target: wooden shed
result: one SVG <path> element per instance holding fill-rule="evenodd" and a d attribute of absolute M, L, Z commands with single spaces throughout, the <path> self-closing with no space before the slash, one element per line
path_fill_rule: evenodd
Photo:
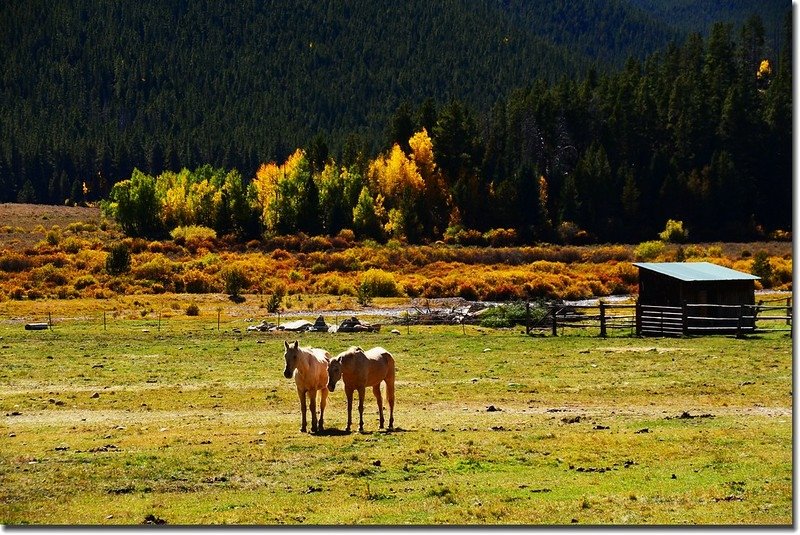
<path fill-rule="evenodd" d="M 752 327 L 753 319 L 750 312 L 742 311 L 755 304 L 754 284 L 759 277 L 707 262 L 668 262 L 664 263 L 634 263 L 639 270 L 639 294 L 637 310 L 637 324 L 640 334 L 685 334 L 690 331 L 714 333 L 740 326 L 742 314 L 746 316 L 746 326 Z M 738 320 L 736 326 L 729 320 Z"/>

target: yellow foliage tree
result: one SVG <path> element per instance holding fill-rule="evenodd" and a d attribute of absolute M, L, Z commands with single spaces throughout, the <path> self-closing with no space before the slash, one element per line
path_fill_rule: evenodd
<path fill-rule="evenodd" d="M 770 63 L 768 59 L 765 59 L 760 62 L 759 68 L 757 74 L 757 79 L 768 78 L 771 73 L 771 68 Z"/>
<path fill-rule="evenodd" d="M 186 202 L 188 211 L 192 218 L 197 224 L 208 227 L 213 227 L 216 222 L 216 217 L 219 209 L 222 203 L 222 191 L 213 185 L 207 180 L 202 180 L 191 185 L 189 191 Z"/>
<path fill-rule="evenodd" d="M 399 145 L 395 144 L 387 155 L 380 155 L 369 164 L 368 174 L 371 185 L 387 199 L 394 204 L 394 200 L 404 195 L 420 193 L 425 185 L 414 161 L 403 152 Z"/>
<path fill-rule="evenodd" d="M 281 165 L 271 162 L 260 166 L 252 183 L 256 193 L 256 197 L 262 211 L 262 222 L 267 230 L 275 230 L 277 223 L 277 215 L 273 207 L 278 199 L 280 182 L 293 175 L 298 169 L 306 155 L 302 149 L 298 149 Z"/>
<path fill-rule="evenodd" d="M 435 162 L 432 141 L 425 128 L 414 134 L 409 141 L 411 149 L 411 159 L 414 163 L 424 183 L 424 193 L 423 204 L 420 209 L 421 223 L 429 237 L 437 236 L 441 234 L 447 226 L 449 207 L 451 203 L 449 192 L 444 179 Z"/>

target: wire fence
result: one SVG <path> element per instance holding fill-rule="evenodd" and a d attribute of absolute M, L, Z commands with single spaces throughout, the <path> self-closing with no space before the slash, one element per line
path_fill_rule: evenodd
<path fill-rule="evenodd" d="M 50 310 L 28 317 L 8 316 L 6 320 L 24 324 L 26 330 L 45 330 L 71 323 L 88 324 L 91 329 L 104 332 L 122 326 L 140 329 L 145 332 L 168 330 L 178 325 L 237 334 L 252 332 L 300 333 L 307 332 L 390 332 L 410 334 L 412 329 L 434 326 L 452 326 L 460 329 L 464 335 L 491 329 L 517 329 L 530 336 L 562 336 L 575 334 L 604 337 L 615 336 L 686 336 L 710 334 L 723 334 L 741 336 L 754 333 L 793 332 L 792 297 L 781 297 L 762 301 L 752 305 L 687 304 L 677 307 L 646 305 L 635 303 L 607 303 L 601 299 L 595 304 L 572 304 L 523 301 L 489 306 L 484 304 L 464 302 L 456 306 L 434 308 L 415 305 L 404 309 L 367 309 L 356 311 L 283 312 L 246 317 L 221 307 L 192 317 L 173 309 L 152 310 L 137 317 L 120 315 L 118 311 L 101 311 L 78 318 L 65 318 Z"/>

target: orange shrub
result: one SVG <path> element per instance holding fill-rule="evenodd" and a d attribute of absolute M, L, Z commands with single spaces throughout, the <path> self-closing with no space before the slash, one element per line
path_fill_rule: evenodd
<path fill-rule="evenodd" d="M 480 295 L 478 291 L 472 283 L 468 282 L 463 283 L 459 284 L 457 292 L 458 296 L 471 301 L 476 301 L 480 299 Z"/>
<path fill-rule="evenodd" d="M 199 270 L 195 269 L 190 269 L 183 274 L 182 278 L 183 288 L 186 293 L 198 294 L 203 293 L 209 293 L 213 291 L 214 287 L 213 280 L 210 276 Z"/>
<path fill-rule="evenodd" d="M 149 260 L 133 268 L 131 271 L 135 279 L 143 279 L 164 282 L 169 282 L 173 274 L 174 268 L 174 263 L 161 254 L 156 254 Z"/>
<path fill-rule="evenodd" d="M 490 230 L 484 233 L 483 236 L 484 241 L 493 247 L 505 247 L 512 246 L 517 240 L 517 232 L 513 229 L 507 229 L 499 228 Z"/>
<path fill-rule="evenodd" d="M 12 273 L 18 273 L 29 269 L 34 265 L 30 257 L 26 255 L 25 256 L 14 253 L 8 253 L 0 256 L 0 270 Z"/>
<path fill-rule="evenodd" d="M 342 296 L 340 295 L 356 296 L 356 291 L 354 282 L 336 274 L 329 274 L 319 279 L 313 286 L 315 293 Z"/>

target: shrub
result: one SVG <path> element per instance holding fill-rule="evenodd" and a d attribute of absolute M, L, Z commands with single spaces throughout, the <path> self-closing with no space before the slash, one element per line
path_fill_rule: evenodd
<path fill-rule="evenodd" d="M 358 304 L 365 307 L 370 305 L 372 301 L 372 297 L 369 292 L 367 288 L 362 284 L 357 287 L 357 293 L 356 298 Z"/>
<path fill-rule="evenodd" d="M 481 315 L 480 326 L 493 328 L 510 327 L 517 325 L 525 325 L 529 320 L 533 325 L 543 320 L 548 313 L 547 307 L 542 304 L 531 304 L 528 311 L 524 303 L 511 303 L 511 304 L 494 307 L 489 309 Z"/>
<path fill-rule="evenodd" d="M 685 229 L 683 222 L 670 219 L 666 222 L 665 230 L 658 234 L 661 241 L 673 243 L 685 243 L 688 237 L 688 230 Z"/>
<path fill-rule="evenodd" d="M 472 283 L 466 282 L 468 283 L 461 283 L 458 288 L 458 296 L 467 300 L 471 301 L 475 301 L 479 300 L 479 294 Z"/>
<path fill-rule="evenodd" d="M 570 221 L 564 221 L 557 227 L 557 235 L 561 243 L 570 244 L 581 243 L 586 237 L 586 232 L 581 229 L 578 225 Z"/>
<path fill-rule="evenodd" d="M 118 242 L 112 246 L 106 259 L 105 268 L 107 273 L 111 275 L 117 275 L 129 271 L 131 263 L 130 251 L 128 245 L 124 242 Z"/>
<path fill-rule="evenodd" d="M 67 276 L 58 268 L 52 264 L 46 264 L 32 273 L 32 279 L 36 281 L 49 283 L 57 286 L 67 284 L 68 280 Z"/>
<path fill-rule="evenodd" d="M 282 285 L 278 285 L 268 300 L 266 306 L 267 311 L 270 313 L 277 313 L 280 309 L 281 305 L 286 293 L 286 288 Z"/>
<path fill-rule="evenodd" d="M 14 253 L 10 253 L 0 257 L 0 270 L 7 272 L 16 273 L 27 270 L 32 267 L 33 263 L 29 257 Z"/>
<path fill-rule="evenodd" d="M 784 259 L 771 259 L 772 271 L 772 279 L 773 285 L 778 284 L 782 285 L 791 284 L 793 278 L 792 267 L 792 263 L 791 259 L 786 260 Z"/>
<path fill-rule="evenodd" d="M 44 297 L 44 294 L 40 291 L 36 289 L 30 289 L 27 293 L 27 298 L 30 300 L 35 300 L 40 299 Z"/>
<path fill-rule="evenodd" d="M 638 283 L 638 269 L 631 264 L 619 264 L 616 268 L 616 275 L 624 284 L 629 285 L 634 285 Z"/>
<path fill-rule="evenodd" d="M 184 273 L 182 278 L 184 290 L 187 293 L 195 294 L 208 293 L 211 291 L 213 283 L 211 277 L 199 270 L 195 269 L 191 269 Z"/>
<path fill-rule="evenodd" d="M 61 235 L 59 231 L 54 228 L 54 229 L 47 232 L 45 239 L 48 245 L 53 246 L 57 246 L 61 239 Z"/>
<path fill-rule="evenodd" d="M 139 279 L 143 279 L 162 282 L 169 282 L 173 274 L 174 263 L 161 254 L 157 254 L 150 260 L 133 269 L 134 278 Z"/>
<path fill-rule="evenodd" d="M 342 252 L 329 254 L 324 256 L 323 261 L 326 271 L 336 271 L 347 272 L 358 271 L 362 269 L 362 264 L 355 252 L 352 250 L 348 250 Z"/>
<path fill-rule="evenodd" d="M 85 242 L 74 237 L 70 236 L 62 242 L 61 247 L 64 252 L 71 254 L 76 254 L 85 246 Z"/>
<path fill-rule="evenodd" d="M 97 284 L 96 280 L 93 276 L 89 275 L 84 275 L 75 280 L 73 285 L 76 290 L 81 290 L 90 286 Z"/>
<path fill-rule="evenodd" d="M 686 258 L 698 258 L 702 257 L 706 254 L 704 250 L 701 246 L 695 245 L 689 245 L 684 249 L 684 254 Z"/>
<path fill-rule="evenodd" d="M 664 242 L 656 240 L 643 242 L 635 248 L 634 254 L 637 261 L 646 261 L 655 260 L 658 256 L 662 254 L 665 248 Z"/>
<path fill-rule="evenodd" d="M 291 253 L 281 248 L 276 248 L 278 249 L 273 250 L 270 256 L 276 260 L 283 260 L 288 259 L 292 257 Z"/>
<path fill-rule="evenodd" d="M 778 229 L 769 234 L 770 239 L 778 241 L 792 241 L 792 232 Z"/>
<path fill-rule="evenodd" d="M 484 299 L 490 301 L 507 301 L 519 299 L 523 297 L 523 288 L 519 285 L 506 281 L 501 281 L 487 288 L 484 294 Z"/>
<path fill-rule="evenodd" d="M 336 274 L 331 274 L 323 277 L 315 284 L 317 293 L 332 295 L 348 295 L 352 296 L 356 294 L 356 291 L 352 282 Z"/>
<path fill-rule="evenodd" d="M 506 247 L 514 245 L 517 240 L 517 232 L 513 229 L 507 229 L 499 228 L 490 230 L 483 234 L 484 239 L 491 247 Z"/>
<path fill-rule="evenodd" d="M 481 246 L 486 244 L 483 236 L 479 231 L 472 229 L 463 229 L 456 233 L 455 238 L 456 243 L 466 246 Z"/>
<path fill-rule="evenodd" d="M 754 255 L 751 269 L 751 273 L 761 278 L 761 283 L 764 288 L 770 288 L 772 284 L 773 271 L 768 254 L 764 251 L 759 251 Z"/>
<path fill-rule="evenodd" d="M 89 232 L 95 232 L 98 228 L 96 224 L 88 222 L 74 222 L 67 225 L 66 230 L 70 231 L 74 233 Z M 105 228 L 101 229 L 105 231 Z"/>
<path fill-rule="evenodd" d="M 173 229 L 170 233 L 172 239 L 177 242 L 187 242 L 191 240 L 203 241 L 208 240 L 213 240 L 217 238 L 217 234 L 215 230 L 204 226 L 194 225 L 187 226 L 180 226 Z"/>
<path fill-rule="evenodd" d="M 244 271 L 239 267 L 234 265 L 224 268 L 221 275 L 224 285 L 224 289 L 227 294 L 233 297 L 238 297 L 240 293 L 249 283 L 248 279 Z"/>
<path fill-rule="evenodd" d="M 355 240 L 355 233 L 350 229 L 343 229 L 337 234 L 335 243 L 343 242 L 346 246 L 352 244 Z"/>
<path fill-rule="evenodd" d="M 400 295 L 400 291 L 394 277 L 391 273 L 378 269 L 373 268 L 368 270 L 362 275 L 360 287 L 371 297 L 394 297 Z"/>
<path fill-rule="evenodd" d="M 324 236 L 313 236 L 302 241 L 300 245 L 300 250 L 304 252 L 319 251 L 324 251 L 332 249 L 332 244 L 330 239 Z"/>
<path fill-rule="evenodd" d="M 193 303 L 192 303 L 187 306 L 186 311 L 185 311 L 187 316 L 199 316 L 200 310 L 197 304 Z"/>

